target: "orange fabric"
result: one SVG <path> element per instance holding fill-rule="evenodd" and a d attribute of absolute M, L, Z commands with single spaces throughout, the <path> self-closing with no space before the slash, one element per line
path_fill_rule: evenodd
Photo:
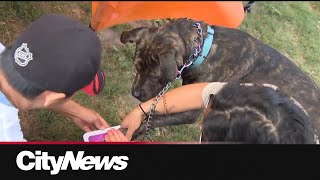
<path fill-rule="evenodd" d="M 209 24 L 223 26 L 233 28 L 237 28 L 241 23 L 244 17 L 244 11 L 242 1 L 184 1 L 134 1 L 92 1 L 92 16 L 91 27 L 97 31 L 116 25 L 138 20 L 164 19 L 165 18 L 188 18 L 200 21 L 204 21 Z"/>

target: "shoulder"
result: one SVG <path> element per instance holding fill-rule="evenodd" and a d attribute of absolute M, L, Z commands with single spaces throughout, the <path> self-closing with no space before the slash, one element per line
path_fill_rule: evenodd
<path fill-rule="evenodd" d="M 0 42 L 0 54 L 5 50 L 5 46 Z"/>
<path fill-rule="evenodd" d="M 210 95 L 211 94 L 215 95 L 228 83 L 224 82 L 212 82 L 210 83 L 203 89 L 202 94 L 202 99 L 205 106 L 206 106 L 206 105 L 208 101 L 208 99 Z"/>
<path fill-rule="evenodd" d="M 0 103 L 0 125 L 1 123 L 0 130 L 0 141 L 26 141 L 23 137 L 23 135 L 20 124 L 20 120 L 18 114 L 18 109 L 8 106 L 4 104 Z"/>

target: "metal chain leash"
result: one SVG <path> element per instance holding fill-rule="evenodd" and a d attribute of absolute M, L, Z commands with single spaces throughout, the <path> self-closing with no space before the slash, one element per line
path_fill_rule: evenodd
<path fill-rule="evenodd" d="M 156 107 L 157 104 L 163 95 L 168 91 L 172 84 L 172 82 L 176 81 L 178 79 L 173 80 L 175 81 L 169 82 L 167 84 L 160 92 L 155 98 L 151 106 L 148 114 L 148 118 L 146 122 L 147 123 L 146 126 L 146 132 L 143 138 L 142 137 L 142 142 L 146 138 L 148 137 L 150 139 L 149 135 L 150 133 L 151 126 L 150 121 L 151 121 L 153 117 L 152 116 Z"/>
<path fill-rule="evenodd" d="M 203 32 L 200 23 L 196 22 L 191 26 L 196 27 L 198 36 L 199 37 L 194 39 L 198 46 L 194 47 L 193 52 L 189 57 L 188 61 L 178 70 L 178 73 L 176 77 L 173 81 L 167 83 L 166 85 L 159 93 L 154 99 L 149 111 L 148 116 L 146 123 L 146 131 L 144 136 L 142 139 L 143 142 L 146 138 L 150 139 L 151 121 L 153 117 L 152 116 L 154 113 L 156 106 L 164 94 L 167 92 L 174 82 L 181 78 L 182 74 L 183 71 L 194 63 L 196 59 L 200 53 L 202 49 L 203 39 Z"/>

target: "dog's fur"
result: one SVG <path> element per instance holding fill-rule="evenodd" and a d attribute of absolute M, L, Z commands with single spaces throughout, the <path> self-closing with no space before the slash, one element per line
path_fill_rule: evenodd
<path fill-rule="evenodd" d="M 319 136 L 320 128 L 320 111 L 318 110 L 320 103 L 320 94 L 319 89 L 315 82 L 310 78 L 289 59 L 276 50 L 250 35 L 238 29 L 212 26 L 215 31 L 213 44 L 207 57 L 203 63 L 194 69 L 187 68 L 182 74 L 183 85 L 200 82 L 227 82 L 234 79 L 238 79 L 242 82 L 261 83 L 273 84 L 279 87 L 281 91 L 295 98 L 308 112 L 313 125 Z M 194 39 L 197 35 L 196 30 L 192 25 L 195 21 L 184 19 L 179 19 L 159 27 L 150 28 L 144 27 L 138 28 L 121 33 L 121 43 L 131 42 L 136 44 L 136 49 L 134 62 L 137 72 L 132 88 L 132 95 L 141 101 L 145 101 L 157 95 L 167 82 L 175 80 L 177 68 L 183 65 L 191 54 L 194 44 Z M 152 127 L 159 127 L 164 126 L 194 123 L 197 119 L 201 112 L 200 109 L 188 112 L 165 115 L 155 115 L 152 123 Z M 206 37 L 207 24 L 202 22 L 201 26 L 204 31 L 204 37 Z M 136 135 L 144 130 L 144 126 L 141 126 Z"/>
<path fill-rule="evenodd" d="M 242 85 L 238 82 L 230 82 L 210 99 L 208 107 L 204 109 L 202 125 L 202 141 L 209 142 L 231 142 L 257 144 L 315 144 L 319 140 L 314 135 L 313 129 L 308 116 L 302 108 L 298 105 L 288 96 L 277 90 L 267 87 L 261 85 L 247 86 Z"/>

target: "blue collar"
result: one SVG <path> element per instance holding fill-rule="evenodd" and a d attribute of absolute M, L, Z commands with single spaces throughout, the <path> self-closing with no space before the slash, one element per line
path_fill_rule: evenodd
<path fill-rule="evenodd" d="M 214 30 L 209 26 L 208 25 L 207 30 L 208 34 L 205 40 L 204 39 L 204 43 L 202 49 L 201 54 L 199 54 L 199 55 L 195 61 L 191 67 L 190 65 L 190 68 L 194 68 L 198 66 L 204 61 L 208 54 L 212 46 L 213 42 L 214 34 Z"/>

